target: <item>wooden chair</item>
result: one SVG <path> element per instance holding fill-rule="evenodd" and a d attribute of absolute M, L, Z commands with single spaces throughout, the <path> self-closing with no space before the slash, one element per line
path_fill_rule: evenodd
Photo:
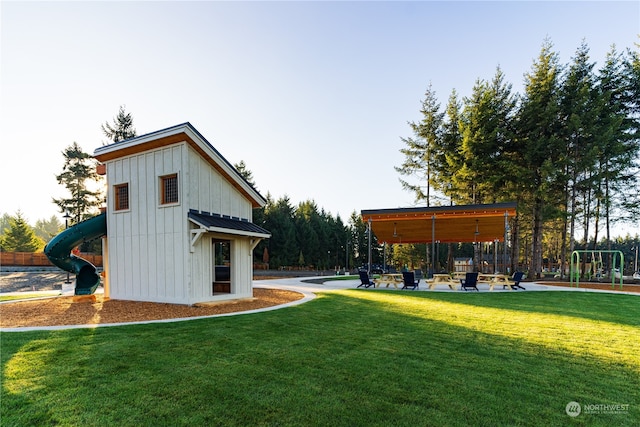
<path fill-rule="evenodd" d="M 465 278 L 466 279 L 460 279 L 461 285 L 461 289 L 467 291 L 467 288 L 474 289 L 478 292 L 477 284 L 478 274 L 477 272 L 473 273 L 471 273 L 467 272 Z"/>
<path fill-rule="evenodd" d="M 363 287 L 368 288 L 371 287 L 375 287 L 375 282 L 371 280 L 370 279 L 367 271 L 359 271 L 360 281 L 361 279 L 361 284 L 356 287 Z"/>
<path fill-rule="evenodd" d="M 522 272 L 515 272 L 512 278 L 513 279 L 508 282 L 508 285 L 510 285 L 511 289 L 518 289 L 527 290 L 522 286 L 520 284 L 524 277 L 524 273 Z M 505 285 L 507 284 L 503 285 L 503 289 L 505 289 L 507 285 Z"/>
<path fill-rule="evenodd" d="M 403 278 L 403 287 L 400 289 L 409 289 L 414 290 L 419 287 L 418 286 L 418 281 L 415 280 L 415 277 L 414 272 L 404 271 L 402 272 Z"/>

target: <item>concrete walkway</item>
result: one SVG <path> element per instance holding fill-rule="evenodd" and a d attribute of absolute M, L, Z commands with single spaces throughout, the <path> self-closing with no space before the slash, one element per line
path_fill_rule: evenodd
<path fill-rule="evenodd" d="M 314 278 L 314 280 L 319 279 L 328 279 L 321 284 L 307 282 L 308 278 L 290 278 L 263 280 L 254 280 L 254 286 L 273 287 L 300 291 L 305 290 L 311 292 L 320 292 L 329 290 L 350 289 L 356 289 L 360 283 L 360 279 L 348 280 L 331 280 L 336 276 L 327 276 L 323 278 Z M 526 291 L 519 290 L 515 291 L 504 289 L 500 285 L 496 285 L 493 291 L 489 291 L 489 285 L 479 283 L 478 288 L 480 293 L 487 292 L 516 292 L 539 291 L 563 291 L 586 292 L 596 292 L 635 295 L 640 295 L 640 294 L 632 292 L 626 292 L 610 290 L 599 290 L 566 286 L 556 286 L 546 285 L 534 282 L 524 282 L 520 283 L 525 287 Z M 459 285 L 452 291 L 447 284 L 438 284 L 434 290 L 430 290 L 423 280 L 421 280 L 418 289 L 414 291 L 408 290 L 403 290 L 400 292 L 413 292 L 417 291 L 430 292 L 462 292 Z M 374 291 L 383 290 L 401 290 L 390 286 L 383 285 L 379 288 L 367 288 L 366 290 Z"/>
<path fill-rule="evenodd" d="M 275 288 L 300 292 L 305 296 L 301 299 L 281 305 L 246 311 L 208 316 L 193 317 L 139 322 L 81 325 L 11 328 L 0 328 L 1 332 L 16 332 L 40 330 L 55 330 L 106 327 L 138 324 L 165 323 L 199 319 L 263 312 L 302 304 L 315 298 L 316 293 L 346 289 L 356 289 L 360 283 L 360 279 L 348 280 L 330 280 L 336 276 L 329 276 L 325 277 L 314 277 L 311 283 L 307 277 L 260 280 L 253 280 L 254 287 L 261 288 Z M 489 285 L 478 284 L 479 293 L 485 293 L 547 291 L 597 292 L 633 295 L 640 296 L 640 294 L 636 293 L 607 290 L 598 290 L 583 288 L 555 286 L 549 286 L 532 282 L 522 282 L 526 290 L 513 291 L 496 286 L 493 291 L 489 291 Z M 365 291 L 371 291 L 390 290 L 404 293 L 419 292 L 461 292 L 458 287 L 453 291 L 446 285 L 439 285 L 432 291 L 421 281 L 419 288 L 415 290 L 404 290 L 396 289 L 392 286 L 388 287 L 361 289 Z M 24 292 L 0 293 L 0 295 L 23 295 L 27 297 L 31 294 L 47 294 L 43 299 L 61 295 L 73 295 L 73 287 L 68 287 L 58 291 Z M 100 287 L 95 293 L 102 293 L 104 289 Z M 323 279 L 328 279 L 320 283 L 315 283 Z M 18 300 L 5 301 L 5 303 L 14 302 Z M 467 293 L 476 293 L 474 290 Z"/>

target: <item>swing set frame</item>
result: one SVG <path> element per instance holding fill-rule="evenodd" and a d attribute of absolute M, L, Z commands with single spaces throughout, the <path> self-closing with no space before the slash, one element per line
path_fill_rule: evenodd
<path fill-rule="evenodd" d="M 574 280 L 576 287 L 579 287 L 581 259 L 581 254 L 591 254 L 594 259 L 597 252 L 601 258 L 603 254 L 613 254 L 612 261 L 611 271 L 615 270 L 617 264 L 616 263 L 617 255 L 620 254 L 620 275 L 619 280 L 620 290 L 623 290 L 623 277 L 624 255 L 621 251 L 617 250 L 576 250 L 571 253 L 570 276 L 570 286 L 573 287 Z M 616 282 L 615 274 L 611 274 L 611 279 L 612 289 L 615 289 L 615 280 Z M 592 263 L 596 262 L 592 259 Z"/>

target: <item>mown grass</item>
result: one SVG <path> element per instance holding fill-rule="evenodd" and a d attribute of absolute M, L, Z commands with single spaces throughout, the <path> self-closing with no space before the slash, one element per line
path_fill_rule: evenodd
<path fill-rule="evenodd" d="M 377 426 L 560 425 L 637 425 L 640 415 L 640 302 L 636 296 L 561 292 L 483 293 L 479 294 L 348 290 L 324 293 L 310 303 L 271 312 L 177 323 L 60 331 L 2 333 L 2 375 L 1 414 L 3 426 L 42 425 L 122 426 L 195 425 Z M 597 413 L 568 417 L 564 407 L 573 400 L 583 405 L 612 404 L 629 405 L 621 414 Z"/>
<path fill-rule="evenodd" d="M 28 299 L 47 297 L 51 297 L 53 295 L 50 293 L 26 293 L 22 295 L 12 294 L 14 295 L 4 295 L 0 296 L 0 302 L 4 301 L 8 301 Z"/>

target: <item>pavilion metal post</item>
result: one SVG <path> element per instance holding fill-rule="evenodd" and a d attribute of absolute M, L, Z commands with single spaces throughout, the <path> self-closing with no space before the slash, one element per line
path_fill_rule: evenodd
<path fill-rule="evenodd" d="M 435 270 L 435 224 L 436 216 L 432 214 L 432 241 L 431 268 L 429 272 L 429 278 L 432 278 Z"/>
<path fill-rule="evenodd" d="M 483 271 L 479 268 L 478 245 L 478 238 L 479 234 L 478 219 L 476 219 L 476 226 L 474 234 L 473 251 L 473 267 L 474 267 L 473 271 L 476 272 L 481 272 Z"/>
<path fill-rule="evenodd" d="M 383 272 L 386 272 L 386 268 L 387 264 L 386 259 L 386 242 L 383 242 Z"/>
<path fill-rule="evenodd" d="M 372 263 L 372 258 L 371 260 L 372 254 L 372 248 L 371 233 L 372 221 L 370 217 L 368 220 L 368 269 L 368 274 L 371 275 Z"/>
<path fill-rule="evenodd" d="M 508 212 L 505 212 L 504 217 L 505 215 L 504 230 L 504 241 L 503 246 L 504 254 L 503 259 L 504 271 L 507 275 L 509 272 L 509 270 L 507 266 L 507 245 L 508 223 Z"/>

